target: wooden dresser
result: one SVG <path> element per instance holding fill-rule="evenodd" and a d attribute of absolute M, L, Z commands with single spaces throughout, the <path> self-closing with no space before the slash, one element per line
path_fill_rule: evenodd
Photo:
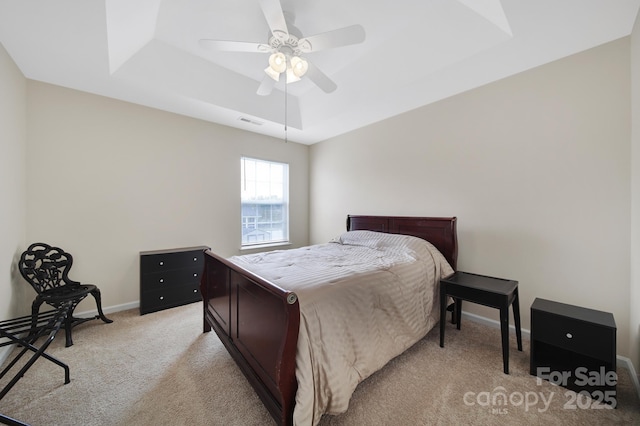
<path fill-rule="evenodd" d="M 204 246 L 140 252 L 140 313 L 145 314 L 202 300 L 200 295 L 199 286 L 204 267 L 204 251 L 210 247 Z"/>

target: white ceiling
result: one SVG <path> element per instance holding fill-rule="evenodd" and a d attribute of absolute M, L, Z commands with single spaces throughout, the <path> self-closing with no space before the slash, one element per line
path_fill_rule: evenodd
<path fill-rule="evenodd" d="M 287 135 L 289 140 L 311 144 L 630 34 L 640 6 L 639 0 L 281 0 L 282 7 L 305 37 L 356 24 L 363 25 L 367 37 L 363 43 L 309 54 L 307 58 L 338 84 L 338 89 L 328 95 L 307 79 L 287 85 Z M 200 38 L 267 43 L 269 29 L 257 0 L 0 0 L 0 41 L 27 78 L 110 97 L 276 137 L 284 138 L 285 110 L 285 87 L 279 82 L 269 97 L 255 94 L 267 67 L 268 53 L 211 52 L 198 45 Z"/>

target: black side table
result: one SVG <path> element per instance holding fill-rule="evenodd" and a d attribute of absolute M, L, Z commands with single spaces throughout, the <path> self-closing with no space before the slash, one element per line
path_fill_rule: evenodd
<path fill-rule="evenodd" d="M 608 403 L 614 408 L 617 404 L 616 339 L 617 329 L 614 317 L 612 313 L 536 298 L 531 306 L 531 340 L 530 373 L 572 390 L 578 393 L 589 392 L 593 400 Z"/>
<path fill-rule="evenodd" d="M 446 317 L 447 296 L 451 296 L 455 301 L 454 313 L 456 317 L 457 329 L 461 329 L 461 309 L 463 300 L 499 309 L 501 330 L 504 374 L 509 374 L 509 305 L 513 307 L 518 350 L 522 352 L 522 341 L 517 281 L 498 278 L 458 271 L 440 281 L 440 306 L 441 310 L 440 333 L 440 346 L 444 348 L 445 323 L 442 319 Z"/>

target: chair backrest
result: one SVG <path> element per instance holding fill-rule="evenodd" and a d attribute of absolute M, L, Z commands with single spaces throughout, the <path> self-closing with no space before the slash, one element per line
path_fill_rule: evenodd
<path fill-rule="evenodd" d="M 21 274 L 30 285 L 39 293 L 41 293 L 49 289 L 59 287 L 66 284 L 68 280 L 68 273 L 72 265 L 73 260 L 71 255 L 58 247 L 53 247 L 44 243 L 34 243 L 29 246 L 27 250 L 22 253 L 18 266 Z"/>

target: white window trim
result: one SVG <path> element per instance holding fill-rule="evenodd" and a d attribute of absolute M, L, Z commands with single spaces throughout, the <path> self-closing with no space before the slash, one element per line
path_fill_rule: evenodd
<path fill-rule="evenodd" d="M 240 250 L 249 250 L 273 247 L 291 245 L 289 232 L 290 228 L 289 197 L 289 164 L 285 162 L 268 160 L 253 157 L 241 156 L 241 168 L 246 174 L 245 165 L 245 161 L 252 161 L 279 165 L 284 166 L 283 187 L 283 234 L 283 238 L 280 240 L 258 241 L 254 242 L 246 242 L 242 232 L 245 228 L 245 224 L 252 221 L 245 218 L 242 214 L 242 209 L 243 201 L 241 196 L 241 228 L 241 244 Z M 246 186 L 245 176 L 241 176 L 241 186 L 244 182 Z M 256 225 L 253 229 L 259 229 Z"/>

